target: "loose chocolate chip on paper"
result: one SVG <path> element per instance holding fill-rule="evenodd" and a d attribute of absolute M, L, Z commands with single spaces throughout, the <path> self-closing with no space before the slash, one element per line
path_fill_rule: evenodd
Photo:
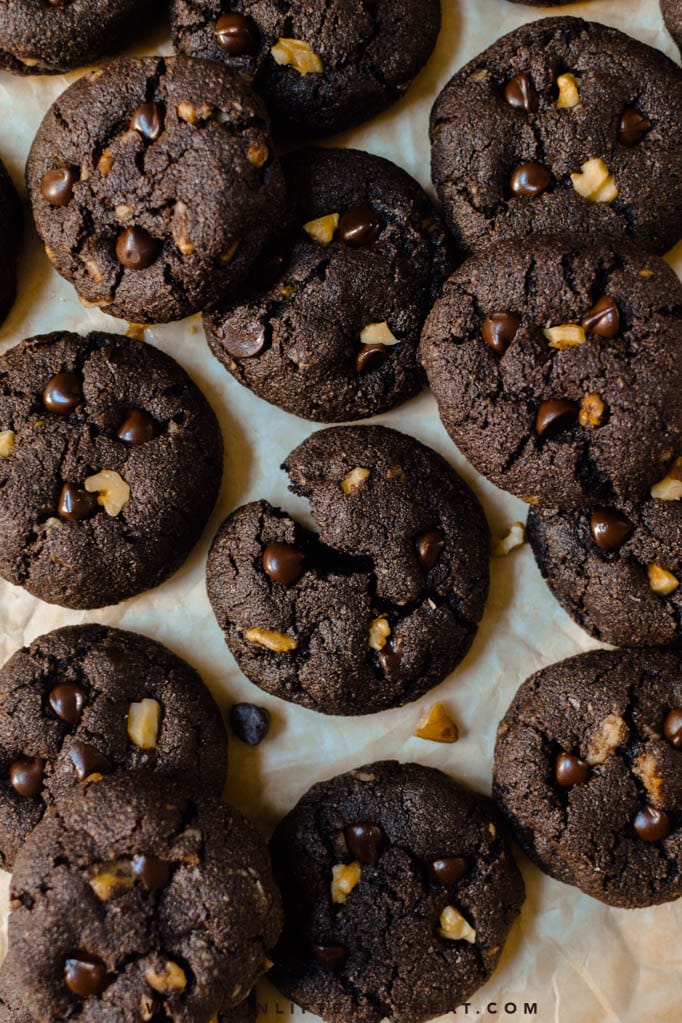
<path fill-rule="evenodd" d="M 238 703 L 231 707 L 229 716 L 231 729 L 241 741 L 251 746 L 255 746 L 262 742 L 268 733 L 271 723 L 271 718 L 267 709 L 250 703 Z"/>

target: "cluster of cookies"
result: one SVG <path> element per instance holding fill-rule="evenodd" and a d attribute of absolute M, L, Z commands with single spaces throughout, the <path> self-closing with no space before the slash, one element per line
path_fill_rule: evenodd
<path fill-rule="evenodd" d="M 13 872 L 8 958 L 0 973 L 0 1021 L 244 1023 L 255 1018 L 254 983 L 267 969 L 282 992 L 331 1023 L 419 1023 L 465 1002 L 493 971 L 525 893 L 502 822 L 544 871 L 612 905 L 645 906 L 679 897 L 682 839 L 682 284 L 660 257 L 682 234 L 682 72 L 661 54 L 611 28 L 566 17 L 542 19 L 501 39 L 458 72 L 436 99 L 431 118 L 432 170 L 440 207 L 402 169 L 362 151 L 309 147 L 279 158 L 275 141 L 309 140 L 357 124 L 398 100 L 432 52 L 440 26 L 439 0 L 290 0 L 172 0 L 170 21 L 178 56 L 116 59 L 82 75 L 49 108 L 32 144 L 26 172 L 33 217 L 49 260 L 85 303 L 134 324 L 169 322 L 199 311 L 213 356 L 255 396 L 310 421 L 346 424 L 396 407 L 430 383 L 446 430 L 478 472 L 531 505 L 527 532 L 541 570 L 561 603 L 593 637 L 627 649 L 588 653 L 542 670 L 522 685 L 498 730 L 492 803 L 430 768 L 388 761 L 366 765 L 313 787 L 279 825 L 268 849 L 250 824 L 220 799 L 228 745 L 218 709 L 193 669 L 151 639 L 93 624 L 56 630 L 14 655 L 0 672 L 0 861 Z M 324 428 L 305 439 L 282 463 L 293 493 L 309 501 L 314 531 L 262 498 L 237 509 L 222 524 L 208 552 L 207 591 L 216 619 L 244 675 L 268 693 L 326 715 L 365 715 L 412 702 L 446 679 L 470 650 L 488 598 L 490 537 L 485 515 L 473 491 L 441 456 L 408 436 L 373 424 Z M 188 558 L 216 505 L 224 446 L 216 417 L 200 389 L 170 356 L 122 334 L 60 332 L 24 340 L 0 358 L 0 576 L 47 602 L 78 610 L 107 607 L 161 584 Z M 136 4 L 10 0 L 0 8 L 0 66 L 16 73 L 57 73 L 122 45 Z M 4 171 L 0 177 L 0 315 L 14 300 L 19 204 Z M 247 705 L 231 719 L 248 742 L 263 740 L 268 720 Z"/>

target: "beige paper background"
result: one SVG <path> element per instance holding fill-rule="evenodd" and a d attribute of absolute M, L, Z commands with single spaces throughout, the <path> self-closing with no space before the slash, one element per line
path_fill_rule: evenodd
<path fill-rule="evenodd" d="M 205 390 L 220 418 L 226 445 L 225 478 L 219 503 L 203 538 L 185 566 L 166 584 L 119 606 L 88 614 L 51 607 L 0 580 L 0 663 L 38 634 L 62 625 L 96 620 L 151 635 L 197 666 L 223 707 L 237 700 L 255 700 L 270 709 L 274 724 L 268 739 L 255 751 L 232 741 L 227 796 L 269 830 L 313 782 L 377 758 L 392 757 L 437 766 L 480 791 L 489 791 L 494 730 L 518 685 L 537 668 L 595 645 L 561 610 L 544 585 L 527 546 L 492 562 L 491 595 L 479 634 L 463 666 L 428 698 L 408 707 L 354 720 L 323 717 L 271 698 L 251 685 L 240 673 L 211 614 L 203 583 L 207 545 L 228 510 L 262 496 L 306 518 L 307 508 L 287 492 L 280 462 L 315 427 L 268 405 L 238 386 L 209 354 L 197 316 L 181 323 L 147 329 L 146 340 L 173 355 Z M 614 910 L 546 877 L 523 860 L 528 896 L 494 978 L 464 1007 L 442 1019 L 451 1023 L 466 1017 L 487 1020 L 531 1018 L 546 1023 L 672 1023 L 680 1021 L 682 903 L 635 911 Z M 386 115 L 342 137 L 341 142 L 391 158 L 429 187 L 428 113 L 437 93 L 455 70 L 506 31 L 534 18 L 553 13 L 579 14 L 617 26 L 674 57 L 677 53 L 661 22 L 657 0 L 589 0 L 551 11 L 497 0 L 443 0 L 443 30 L 434 56 L 406 97 Z M 81 306 L 72 290 L 50 267 L 28 217 L 18 302 L 0 332 L 0 352 L 32 334 L 56 329 L 125 331 L 127 324 Z M 31 138 L 49 104 L 76 75 L 25 80 L 0 72 L 0 152 L 19 186 Z M 432 397 L 426 393 L 376 420 L 413 435 L 445 455 L 474 487 L 484 505 L 494 533 L 525 517 L 525 505 L 488 484 L 465 462 L 441 428 Z M 437 697 L 447 705 L 460 726 L 462 739 L 453 747 L 430 744 L 411 736 L 419 713 Z M 305 1015 L 264 984 L 259 989 L 263 1021 Z M 171 52 L 163 31 L 147 39 L 138 52 Z M 9 875 L 0 875 L 4 907 Z M 524 1013 L 524 1003 L 538 1003 L 534 1016 Z"/>

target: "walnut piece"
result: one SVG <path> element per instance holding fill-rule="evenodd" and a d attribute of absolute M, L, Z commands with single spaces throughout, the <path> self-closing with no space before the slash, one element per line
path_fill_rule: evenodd
<path fill-rule="evenodd" d="M 471 944 L 476 943 L 476 932 L 455 907 L 449 905 L 444 908 L 440 916 L 440 926 L 439 933 L 441 937 L 450 940 L 464 940 Z"/>
<path fill-rule="evenodd" d="M 105 149 L 102 153 L 97 164 L 97 170 L 105 176 L 109 174 L 113 166 L 114 160 L 111 150 Z"/>
<path fill-rule="evenodd" d="M 682 499 L 682 457 L 676 459 L 665 477 L 651 487 L 650 493 L 652 497 L 656 499 L 669 501 Z"/>
<path fill-rule="evenodd" d="M 198 109 L 191 103 L 187 101 L 182 101 L 178 104 L 177 113 L 179 118 L 189 124 L 194 125 L 202 121 L 206 121 L 212 118 L 214 114 L 214 108 L 206 103 L 202 104 Z"/>
<path fill-rule="evenodd" d="M 675 591 L 679 586 L 679 581 L 675 575 L 667 570 L 656 564 L 650 564 L 648 567 L 648 574 L 649 584 L 652 591 L 663 596 L 668 595 Z"/>
<path fill-rule="evenodd" d="M 146 698 L 141 701 L 130 703 L 128 711 L 127 730 L 128 735 L 133 744 L 142 749 L 155 749 L 157 745 L 158 734 L 161 715 L 161 705 L 154 699 Z"/>
<path fill-rule="evenodd" d="M 9 457 L 13 451 L 15 440 L 15 432 L 11 430 L 7 430 L 3 431 L 0 431 L 0 457 Z"/>
<path fill-rule="evenodd" d="M 582 345 L 586 340 L 586 335 L 584 330 L 580 325 L 574 324 L 564 324 L 542 329 L 549 343 L 549 346 L 558 350 L 562 350 Z"/>
<path fill-rule="evenodd" d="M 89 879 L 90 886 L 101 901 L 105 902 L 132 889 L 135 883 L 135 878 L 131 861 L 126 859 L 120 859 L 104 865 Z"/>
<path fill-rule="evenodd" d="M 269 157 L 269 152 L 268 147 L 263 143 L 249 147 L 247 154 L 247 158 L 250 164 L 257 168 L 263 167 Z"/>
<path fill-rule="evenodd" d="M 161 994 L 166 995 L 182 991 L 186 988 L 187 982 L 186 976 L 182 968 L 172 961 L 168 960 L 163 970 L 159 971 L 149 968 L 145 972 L 144 977 L 147 984 L 154 990 Z"/>
<path fill-rule="evenodd" d="M 570 73 L 566 73 L 558 76 L 556 82 L 559 92 L 558 98 L 556 104 L 556 109 L 569 109 L 574 107 L 579 104 L 580 98 L 577 81 L 574 75 Z"/>
<path fill-rule="evenodd" d="M 517 521 L 510 526 L 506 533 L 491 544 L 491 555 L 495 557 L 501 557 L 505 556 L 518 547 L 525 543 L 525 527 L 523 523 Z"/>
<path fill-rule="evenodd" d="M 173 218 L 172 232 L 175 243 L 180 252 L 185 256 L 189 256 L 193 254 L 195 250 L 195 246 L 188 236 L 188 219 L 189 207 L 181 200 L 175 203 Z"/>
<path fill-rule="evenodd" d="M 360 488 L 370 476 L 370 470 L 360 467 L 356 467 L 347 474 L 341 482 L 341 487 L 345 494 L 350 495 Z"/>
<path fill-rule="evenodd" d="M 581 172 L 570 174 L 574 189 L 582 196 L 589 201 L 599 203 L 611 203 L 616 199 L 619 193 L 614 176 L 609 171 L 607 166 L 601 158 L 594 158 L 581 165 Z"/>
<path fill-rule="evenodd" d="M 331 891 L 332 901 L 336 904 L 342 904 L 346 902 L 348 896 L 359 882 L 362 875 L 362 869 L 359 862 L 355 861 L 349 864 L 343 864 L 335 865 L 332 869 L 332 874 Z"/>
<path fill-rule="evenodd" d="M 297 640 L 276 630 L 268 630 L 254 627 L 247 630 L 244 634 L 247 641 L 263 647 L 274 652 L 288 652 L 297 649 Z"/>
<path fill-rule="evenodd" d="M 625 722 L 619 715 L 612 713 L 601 721 L 591 739 L 590 744 L 585 760 L 591 766 L 604 763 L 609 757 L 625 740 L 627 733 L 627 727 Z"/>
<path fill-rule="evenodd" d="M 386 615 L 380 615 L 371 622 L 369 630 L 369 645 L 373 650 L 378 651 L 382 650 L 386 644 L 388 639 L 391 634 L 391 629 L 388 621 Z"/>
<path fill-rule="evenodd" d="M 400 340 L 394 336 L 389 327 L 386 321 L 378 323 L 370 323 L 361 331 L 360 338 L 361 343 L 365 345 L 372 345 L 377 344 L 385 346 L 392 346 L 400 343 Z"/>
<path fill-rule="evenodd" d="M 661 790 L 663 783 L 663 779 L 657 769 L 657 762 L 655 756 L 650 753 L 643 753 L 634 760 L 633 767 L 633 771 L 640 779 L 649 793 L 651 800 L 654 804 L 660 804 L 661 800 Z"/>
<path fill-rule="evenodd" d="M 130 487 L 116 471 L 106 469 L 84 480 L 84 485 L 86 492 L 98 494 L 98 502 L 109 516 L 114 517 L 118 516 L 130 498 Z"/>
<path fill-rule="evenodd" d="M 442 743 L 455 743 L 459 737 L 459 732 L 457 726 L 447 713 L 443 705 L 438 701 L 426 712 L 419 719 L 415 732 L 417 737 L 427 740 Z"/>
<path fill-rule="evenodd" d="M 595 427 L 600 426 L 605 409 L 605 405 L 602 399 L 596 392 L 592 392 L 582 399 L 579 415 L 579 422 L 584 427 L 590 426 Z"/>
<path fill-rule="evenodd" d="M 148 1021 L 152 1019 L 155 1009 L 155 1004 L 153 998 L 147 994 L 143 994 L 140 999 L 140 1017 L 144 1023 L 148 1023 Z"/>
<path fill-rule="evenodd" d="M 331 243 L 339 222 L 340 217 L 339 213 L 334 212 L 304 223 L 303 227 L 305 231 L 311 239 L 323 245 L 327 245 Z"/>
<path fill-rule="evenodd" d="M 323 63 L 319 55 L 314 52 L 308 43 L 292 38 L 280 37 L 277 42 L 271 49 L 272 55 L 277 64 L 284 66 L 290 66 L 303 75 L 311 73 L 321 73 L 324 69 Z"/>

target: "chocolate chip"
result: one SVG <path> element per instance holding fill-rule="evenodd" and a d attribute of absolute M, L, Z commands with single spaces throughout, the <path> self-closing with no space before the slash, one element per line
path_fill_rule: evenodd
<path fill-rule="evenodd" d="M 591 513 L 591 531 L 595 542 L 602 550 L 609 551 L 619 548 L 633 532 L 633 524 L 626 518 L 620 514 L 609 509 L 597 508 Z"/>
<path fill-rule="evenodd" d="M 266 708 L 249 703 L 239 703 L 232 706 L 229 713 L 230 727 L 239 740 L 251 746 L 256 746 L 265 738 L 269 730 L 271 722 L 270 714 Z"/>
<path fill-rule="evenodd" d="M 522 109 L 528 112 L 537 112 L 539 105 L 539 99 L 538 94 L 532 84 L 530 77 L 527 73 L 522 73 L 514 77 L 507 82 L 504 89 L 504 95 L 508 104 L 517 109 Z"/>
<path fill-rule="evenodd" d="M 87 694 L 82 688 L 74 683 L 60 683 L 52 689 L 49 695 L 49 703 L 55 715 L 72 727 L 78 724 L 87 700 Z"/>
<path fill-rule="evenodd" d="M 629 107 L 624 110 L 620 121 L 618 137 L 619 141 L 624 145 L 630 147 L 634 146 L 640 143 L 652 127 L 651 121 L 642 114 L 635 107 Z"/>
<path fill-rule="evenodd" d="M 132 115 L 130 122 L 130 129 L 139 133 L 146 141 L 151 142 L 156 140 L 160 135 L 163 129 L 163 113 L 159 104 L 152 102 L 146 102 L 139 106 Z"/>
<path fill-rule="evenodd" d="M 341 945 L 323 945 L 313 944 L 310 950 L 313 957 L 322 967 L 330 972 L 335 972 L 339 970 L 347 958 L 347 951 L 345 947 Z"/>
<path fill-rule="evenodd" d="M 378 655 L 378 661 L 380 666 L 385 673 L 389 675 L 396 672 L 399 668 L 403 657 L 404 641 L 402 637 L 397 637 L 392 635 L 389 639 L 386 645 Z"/>
<path fill-rule="evenodd" d="M 106 984 L 107 976 L 106 967 L 100 961 L 80 955 L 76 957 L 67 958 L 64 965 L 64 976 L 66 985 L 71 992 L 81 998 L 87 998 L 101 994 Z"/>
<path fill-rule="evenodd" d="M 682 748 L 682 708 L 674 708 L 669 711 L 666 717 L 664 724 L 664 734 L 667 740 L 677 749 Z"/>
<path fill-rule="evenodd" d="M 637 834 L 643 841 L 650 842 L 660 841 L 667 837 L 672 831 L 672 823 L 667 813 L 650 806 L 645 806 L 634 817 L 633 825 Z"/>
<path fill-rule="evenodd" d="M 43 198 L 51 205 L 57 207 L 62 207 L 68 204 L 72 198 L 74 185 L 79 179 L 79 173 L 72 167 L 62 167 L 47 171 L 41 180 L 40 191 Z"/>
<path fill-rule="evenodd" d="M 341 215 L 337 229 L 337 235 L 348 247 L 357 248 L 369 245 L 376 241 L 381 231 L 381 223 L 378 215 L 371 206 L 351 208 Z"/>
<path fill-rule="evenodd" d="M 171 867 L 169 863 L 151 854 L 138 854 L 133 857 L 132 866 L 135 874 L 149 891 L 158 891 L 166 886 L 171 876 Z"/>
<path fill-rule="evenodd" d="M 156 424 L 154 419 L 145 411 L 137 409 L 130 409 L 125 419 L 118 429 L 116 435 L 119 440 L 134 446 L 143 444 L 153 439 L 156 433 Z"/>
<path fill-rule="evenodd" d="M 607 295 L 603 295 L 588 312 L 582 322 L 582 326 L 586 333 L 610 339 L 614 338 L 618 333 L 620 326 L 620 316 L 618 308 L 614 300 Z"/>
<path fill-rule="evenodd" d="M 496 354 L 503 355 L 514 338 L 520 325 L 520 319 L 515 313 L 501 312 L 492 314 L 485 318 L 482 328 L 483 339 Z"/>
<path fill-rule="evenodd" d="M 9 769 L 9 779 L 12 786 L 18 794 L 24 797 L 33 797 L 39 794 L 42 789 L 45 769 L 45 760 L 35 757 L 33 758 L 23 758 L 14 762 Z"/>
<path fill-rule="evenodd" d="M 256 53 L 259 46 L 259 35 L 253 22 L 249 17 L 236 13 L 229 13 L 220 17 L 216 23 L 215 32 L 218 42 L 224 51 L 231 56 L 239 56 Z"/>
<path fill-rule="evenodd" d="M 470 867 L 470 860 L 464 857 L 443 857 L 433 860 L 428 866 L 428 872 L 431 879 L 434 883 L 447 887 L 454 887 Z"/>
<path fill-rule="evenodd" d="M 347 826 L 345 830 L 345 837 L 348 848 L 352 855 L 363 864 L 376 865 L 380 858 L 384 837 L 383 831 L 376 825 L 365 823 Z"/>
<path fill-rule="evenodd" d="M 512 175 L 510 181 L 510 189 L 515 196 L 534 197 L 544 192 L 551 183 L 552 177 L 549 171 L 541 164 L 530 162 L 518 166 Z"/>
<path fill-rule="evenodd" d="M 77 774 L 79 781 L 82 781 L 94 773 L 105 774 L 110 773 L 113 769 L 110 761 L 91 745 L 77 741 L 72 744 L 69 755 Z"/>
<path fill-rule="evenodd" d="M 264 549 L 262 556 L 262 565 L 267 575 L 274 581 L 281 585 L 288 586 L 299 580 L 304 573 L 304 554 L 293 544 L 282 542 L 273 542 Z"/>
<path fill-rule="evenodd" d="M 52 377 L 48 382 L 43 391 L 42 398 L 45 409 L 49 412 L 60 415 L 67 415 L 76 409 L 83 401 L 83 390 L 81 377 L 74 373 L 68 372 L 62 372 Z"/>
<path fill-rule="evenodd" d="M 445 537 L 442 531 L 438 529 L 434 529 L 425 532 L 417 537 L 416 542 L 417 554 L 420 564 L 424 570 L 428 572 L 434 567 L 443 551 L 445 546 Z"/>
<path fill-rule="evenodd" d="M 66 483 L 62 486 L 57 507 L 57 515 L 65 520 L 74 521 L 82 520 L 94 514 L 98 510 L 97 494 L 87 492 L 70 483 Z"/>
<path fill-rule="evenodd" d="M 116 243 L 116 255 L 120 263 L 125 267 L 132 270 L 142 270 L 147 268 L 155 262 L 161 251 L 161 243 L 155 239 L 143 229 L 138 227 L 130 227 L 120 233 Z"/>
<path fill-rule="evenodd" d="M 373 371 L 381 366 L 388 358 L 388 353 L 385 346 L 378 344 L 366 344 L 362 345 L 356 357 L 355 364 L 356 372 L 360 374 Z"/>
<path fill-rule="evenodd" d="M 265 346 L 266 336 L 264 327 L 256 324 L 250 324 L 248 330 L 226 325 L 222 333 L 222 338 L 225 348 L 234 358 L 241 359 L 251 358 L 259 354 Z"/>
<path fill-rule="evenodd" d="M 552 399 L 541 402 L 536 417 L 535 429 L 539 436 L 552 437 L 571 426 L 576 420 L 578 416 L 578 406 L 573 402 L 561 399 Z"/>
<path fill-rule="evenodd" d="M 565 752 L 561 752 L 557 754 L 555 762 L 555 778 L 558 784 L 564 788 L 568 788 L 585 783 L 588 779 L 590 775 L 590 767 L 586 762 L 575 756 Z"/>

